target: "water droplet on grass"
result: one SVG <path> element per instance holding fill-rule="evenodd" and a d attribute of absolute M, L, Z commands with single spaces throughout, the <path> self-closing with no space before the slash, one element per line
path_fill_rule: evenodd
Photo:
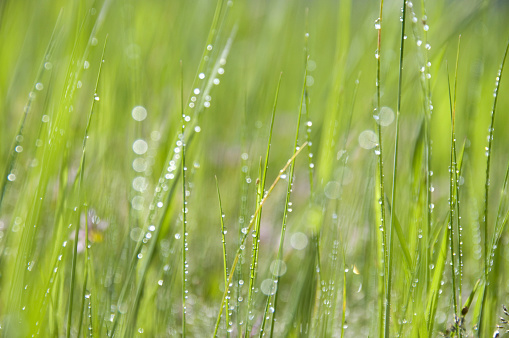
<path fill-rule="evenodd" d="M 132 110 L 132 116 L 134 120 L 139 121 L 144 121 L 147 116 L 147 111 L 145 107 L 141 106 L 135 106 Z"/>
<path fill-rule="evenodd" d="M 389 107 L 382 107 L 379 114 L 375 114 L 374 116 L 377 123 L 382 126 L 387 126 L 391 124 L 394 120 L 395 115 L 393 110 Z"/>
<path fill-rule="evenodd" d="M 365 149 L 371 149 L 375 147 L 377 145 L 378 141 L 378 136 L 371 130 L 365 130 L 359 134 L 358 140 L 361 147 Z"/>
<path fill-rule="evenodd" d="M 133 144 L 132 148 L 135 153 L 139 155 L 140 155 L 144 154 L 147 150 L 148 149 L 148 145 L 146 141 L 142 139 L 137 139 Z"/>
<path fill-rule="evenodd" d="M 308 244 L 308 238 L 304 233 L 300 232 L 296 232 L 291 236 L 290 241 L 292 247 L 297 250 L 301 250 L 305 248 Z"/>
<path fill-rule="evenodd" d="M 375 21 L 374 26 L 376 30 L 380 30 L 381 28 L 381 22 L 380 18 L 377 18 Z"/>

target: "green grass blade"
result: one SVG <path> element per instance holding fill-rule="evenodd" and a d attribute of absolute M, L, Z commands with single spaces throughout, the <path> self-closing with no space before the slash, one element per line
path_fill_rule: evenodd
<path fill-rule="evenodd" d="M 81 162 L 80 167 L 75 184 L 78 204 L 77 211 L 78 218 L 81 214 L 82 198 L 82 191 L 86 154 L 86 148 L 88 136 L 93 114 L 95 108 L 98 101 L 99 86 L 104 59 L 107 41 L 107 38 L 104 44 L 99 66 L 94 92 L 94 97 L 93 97 L 83 141 Z M 67 318 L 66 337 L 70 337 L 71 333 L 73 305 L 74 299 L 76 273 L 77 265 L 78 247 L 80 224 L 79 219 L 76 221 L 71 271 L 70 285 L 69 302 Z M 87 266 L 87 262 L 85 261 L 84 265 Z M 83 288 L 86 289 L 86 283 Z"/>
<path fill-rule="evenodd" d="M 399 146 L 399 133 L 401 104 L 402 88 L 403 65 L 404 55 L 405 28 L 406 16 L 406 0 L 403 0 L 402 5 L 401 37 L 400 42 L 399 74 L 398 79 L 398 92 L 397 103 L 396 120 L 395 143 L 394 153 L 393 172 L 392 197 L 391 205 L 392 205 L 390 225 L 388 232 L 388 255 L 387 282 L 385 300 L 385 321 L 384 325 L 385 329 L 384 337 L 390 337 L 390 323 L 392 280 L 393 273 L 392 269 L 393 259 L 393 241 L 392 230 L 394 229 L 395 219 L 394 215 L 396 211 L 396 193 L 397 169 Z M 381 133 L 379 138 L 381 143 Z"/>
<path fill-rule="evenodd" d="M 435 270 L 428 294 L 428 299 L 426 307 L 426 314 L 427 330 L 430 338 L 432 337 L 434 326 L 435 320 L 435 316 L 438 306 L 438 300 L 440 293 L 440 288 L 446 261 L 447 259 L 447 251 L 448 237 L 449 239 L 447 228 L 445 228 L 439 245 L 438 251 L 438 255 L 434 270 Z"/>
<path fill-rule="evenodd" d="M 490 174 L 490 170 L 492 151 L 492 145 L 494 133 L 495 119 L 495 113 L 497 105 L 499 89 L 505 62 L 509 51 L 509 43 L 508 41 L 504 54 L 503 59 L 497 74 L 495 87 L 493 104 L 491 112 L 491 121 L 489 129 L 488 141 L 488 145 L 486 149 L 486 155 L 487 157 L 484 202 L 483 228 L 484 238 L 484 272 L 485 286 L 483 292 L 480 314 L 478 325 L 479 329 L 479 334 L 483 334 L 483 313 L 487 298 L 488 287 L 487 283 L 488 279 L 490 260 L 488 246 L 488 218 Z"/>
<path fill-rule="evenodd" d="M 221 231 L 223 255 L 224 277 L 225 289 L 227 284 L 228 278 L 228 264 L 227 260 L 226 239 L 226 230 L 224 222 L 224 216 L 222 205 L 218 181 L 216 176 L 215 178 L 219 204 L 220 217 Z M 225 319 L 227 331 L 226 336 L 228 337 L 230 336 L 229 329 L 229 301 L 229 296 L 225 303 L 226 313 L 226 317 Z M 217 336 L 218 329 L 219 327 L 219 323 L 216 323 L 215 331 L 214 332 L 214 336 Z"/>

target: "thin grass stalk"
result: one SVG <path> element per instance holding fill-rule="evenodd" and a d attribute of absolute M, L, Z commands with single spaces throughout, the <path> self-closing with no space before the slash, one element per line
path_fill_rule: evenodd
<path fill-rule="evenodd" d="M 449 182 L 449 218 L 447 232 L 448 230 L 449 242 L 449 246 L 451 257 L 451 268 L 453 307 L 454 317 L 458 319 L 458 302 L 456 285 L 455 260 L 456 253 L 454 249 L 454 215 L 455 205 L 454 201 L 455 197 L 455 187 L 456 163 L 454 158 L 455 150 L 455 113 L 453 99 L 451 93 L 451 89 L 448 66 L 447 67 L 448 88 L 450 108 L 451 118 L 451 147 L 450 151 Z M 455 321 L 456 329 L 459 329 L 457 321 Z"/>
<path fill-rule="evenodd" d="M 388 261 L 387 249 L 385 212 L 384 191 L 383 151 L 382 132 L 380 123 L 377 125 L 378 142 L 376 152 L 378 155 L 378 160 L 379 190 L 380 198 L 379 202 L 380 208 L 380 229 L 382 232 L 382 243 L 383 271 L 384 281 L 382 284 L 382 288 L 379 301 L 381 305 L 379 317 L 379 328 L 380 336 L 383 336 L 385 332 L 383 328 L 384 326 L 384 298 L 386 283 L 387 270 L 386 266 Z M 377 61 L 376 82 L 376 96 L 377 100 L 376 105 L 376 110 L 378 114 L 381 109 L 381 94 L 380 90 L 381 82 L 381 48 L 383 8 L 384 1 L 381 0 L 380 5 L 379 17 L 375 23 L 375 27 L 377 30 L 377 50 L 375 56 Z"/>
<path fill-rule="evenodd" d="M 314 172 L 314 168 L 312 147 L 311 132 L 312 121 L 309 114 L 310 108 L 310 97 L 308 87 L 305 90 L 305 110 L 307 125 L 306 134 L 306 138 L 308 153 L 308 179 L 310 187 L 309 190 L 309 200 L 308 202 L 309 210 L 313 210 L 315 198 Z M 317 283 L 316 291 L 317 296 L 320 290 L 320 285 L 322 281 L 322 273 L 320 247 L 320 236 L 322 228 L 315 226 L 311 226 L 311 243 L 313 244 L 316 254 L 314 271 L 317 275 L 316 283 Z M 309 58 L 308 39 L 308 34 L 306 33 L 305 36 L 305 62 L 307 62 Z M 313 312 L 319 311 L 319 307 L 315 304 Z M 315 298 L 318 299 L 318 296 Z M 308 31 L 306 27 L 306 31 Z"/>
<path fill-rule="evenodd" d="M 425 76 L 424 80 L 425 86 L 424 85 L 425 95 L 425 131 L 426 153 L 426 174 L 427 196 L 427 223 L 428 245 L 426 246 L 427 250 L 426 254 L 427 260 L 425 268 L 426 270 L 426 288 L 429 289 L 431 281 L 431 271 L 430 267 L 432 256 L 430 241 L 433 222 L 433 218 L 432 214 L 433 210 L 432 189 L 432 175 L 433 175 L 431 163 L 432 159 L 431 121 L 432 109 L 433 110 L 431 92 L 431 81 L 429 77 Z M 425 64 L 429 75 L 430 69 L 429 53 L 425 48 L 424 57 Z M 425 0 L 421 0 L 421 6 L 423 14 L 423 24 L 424 26 L 427 18 Z M 428 45 L 428 31 L 423 29 L 425 46 Z"/>
<path fill-rule="evenodd" d="M 346 282 L 347 278 L 346 269 L 346 250 L 344 241 L 343 241 L 339 225 L 339 217 L 338 222 L 337 229 L 339 233 L 340 243 L 342 250 L 343 272 L 342 299 L 341 331 L 341 337 L 344 337 L 345 328 L 346 324 L 346 295 Z M 359 84 L 360 73 L 355 82 L 354 91 L 352 97 L 352 102 L 350 114 L 343 142 L 343 149 L 346 149 L 347 141 L 349 136 L 354 110 Z M 339 203 L 342 199 L 343 193 L 342 194 L 344 180 L 345 170 L 343 170 L 340 183 L 341 191 L 339 194 L 338 205 L 339 210 Z M 346 165 L 346 158 L 345 160 L 345 167 Z"/>
<path fill-rule="evenodd" d="M 228 264 L 227 260 L 226 237 L 226 230 L 224 222 L 224 216 L 222 205 L 219 187 L 217 176 L 215 177 L 216 183 L 216 187 L 218 196 L 220 216 L 221 233 L 222 241 L 223 256 L 224 276 L 225 287 L 228 280 Z M 229 297 L 225 301 L 226 313 L 225 311 L 226 327 L 227 331 L 226 336 L 228 337 L 230 336 L 229 327 Z M 217 326 L 215 331 L 213 336 L 217 336 Z"/>
<path fill-rule="evenodd" d="M 425 251 L 425 290 L 427 294 L 430 287 L 431 280 L 430 273 L 431 275 L 430 267 L 432 254 L 430 250 L 431 245 L 431 230 L 433 222 L 432 213 L 433 209 L 432 204 L 432 174 L 431 165 L 432 151 L 430 131 L 431 116 L 433 108 L 431 94 L 431 79 L 425 74 L 430 72 L 431 64 L 429 60 L 429 54 L 426 48 L 423 56 L 419 49 L 419 54 L 422 58 L 421 69 L 421 86 L 424 98 L 423 102 L 423 106 L 425 129 L 425 145 L 426 199 L 426 227 L 424 233 L 423 240 L 427 245 L 423 248 Z M 420 47 L 423 42 L 426 47 L 428 44 L 427 31 L 424 27 L 427 19 L 425 1 L 421 0 L 422 16 L 421 20 L 418 20 L 412 6 L 408 5 L 411 10 L 413 26 L 413 34 Z M 417 22 L 421 22 L 423 26 L 424 37 L 422 41 L 418 34 L 418 26 Z"/>
<path fill-rule="evenodd" d="M 503 71 L 509 48 L 509 41 L 504 52 L 503 59 L 497 74 L 494 94 L 493 95 L 494 99 L 491 114 L 491 121 L 489 129 L 488 144 L 486 148 L 486 154 L 487 158 L 485 187 L 484 206 L 483 226 L 484 234 L 484 256 L 485 260 L 484 265 L 484 279 L 485 283 L 478 326 L 478 334 L 482 336 L 483 322 L 483 313 L 486 303 L 489 286 L 488 281 L 488 277 L 490 265 L 490 258 L 488 252 L 488 218 L 490 174 L 490 170 L 493 138 L 495 118 L 495 114 L 498 98 L 498 94 Z"/>
<path fill-rule="evenodd" d="M 182 336 L 185 337 L 186 333 L 186 307 L 187 291 L 186 287 L 187 283 L 187 249 L 188 251 L 187 242 L 187 208 L 186 185 L 186 170 L 187 170 L 185 162 L 185 117 L 184 104 L 183 73 L 182 60 L 181 62 L 181 121 L 182 125 L 181 132 L 181 138 L 182 146 L 181 144 L 182 162 L 181 168 L 182 182 L 182 257 Z"/>
<path fill-rule="evenodd" d="M 392 280 L 392 270 L 393 256 L 392 252 L 393 244 L 393 240 L 392 231 L 394 227 L 396 207 L 396 193 L 397 171 L 397 167 L 399 140 L 399 123 L 401 106 L 402 86 L 403 65 L 404 55 L 405 28 L 406 16 L 406 0 L 403 0 L 402 5 L 402 15 L 401 28 L 400 49 L 399 70 L 398 83 L 398 92 L 397 103 L 396 120 L 395 143 L 393 169 L 392 199 L 391 204 L 392 208 L 391 213 L 390 226 L 388 230 L 388 238 L 389 244 L 387 250 L 388 264 L 386 292 L 385 321 L 385 333 L 384 335 L 386 338 L 390 336 L 390 310 L 391 302 Z M 380 136 L 380 144 L 381 142 L 381 134 Z M 381 153 L 379 157 L 383 157 Z M 384 199 L 383 194 L 381 199 Z"/>
<path fill-rule="evenodd" d="M 274 284 L 276 288 L 273 298 L 274 311 L 272 315 L 272 320 L 271 324 L 270 337 L 273 337 L 275 322 L 276 321 L 278 298 L 278 293 L 280 278 L 280 270 L 283 257 L 284 239 L 285 239 L 288 215 L 290 211 L 290 199 L 293 187 L 294 177 L 295 161 L 292 161 L 288 177 L 288 182 L 286 194 L 280 239 L 277 257 L 277 269 Z M 299 149 L 298 142 L 302 113 L 304 102 L 306 89 L 307 69 L 307 60 L 306 58 L 303 83 L 298 115 L 295 136 L 293 151 L 293 156 Z M 268 312 L 268 307 L 271 298 L 270 294 L 267 298 L 267 302 L 266 313 L 264 314 L 262 328 L 263 329 Z M 261 331 L 259 336 L 261 336 L 263 331 Z"/>
<path fill-rule="evenodd" d="M 251 329 L 249 317 L 251 313 L 253 305 L 253 297 L 254 287 L 256 280 L 259 251 L 260 232 L 261 218 L 262 214 L 260 209 L 260 213 L 256 217 L 255 235 L 253 239 L 253 249 L 251 267 L 251 274 L 249 286 L 248 305 L 245 336 L 247 337 Z M 282 73 L 280 73 L 275 95 L 271 117 L 271 121 L 267 146 L 263 170 L 260 180 L 258 188 L 259 197 L 257 199 L 257 204 L 261 203 L 261 202 L 265 196 L 265 185 L 272 139 L 273 130 L 276 111 L 282 77 Z"/>
<path fill-rule="evenodd" d="M 245 225 L 248 214 L 248 184 L 247 180 L 249 176 L 248 157 L 246 156 L 241 156 L 241 168 L 240 183 L 241 189 L 240 193 L 241 197 L 239 222 L 238 233 L 238 240 L 237 245 L 240 246 L 243 234 L 242 231 Z M 240 301 L 239 300 L 242 294 L 242 263 L 237 270 L 236 279 L 236 310 L 237 328 L 238 332 L 242 332 L 242 321 Z M 243 119 L 243 129 L 241 137 L 241 141 L 242 149 L 246 150 L 246 138 L 247 130 L 246 132 L 247 108 L 247 96 L 245 96 Z"/>
<path fill-rule="evenodd" d="M 84 205 L 85 221 L 85 239 L 84 256 L 85 254 L 84 260 L 84 264 L 83 271 L 84 269 L 83 285 L 81 297 L 82 302 L 80 315 L 78 323 L 78 327 L 77 332 L 80 336 L 82 328 L 83 319 L 85 312 L 85 308 L 87 301 L 86 293 L 87 293 L 88 270 L 89 264 L 88 265 L 89 259 L 89 242 L 88 235 L 89 237 L 88 226 L 88 207 L 85 201 Z M 86 196 L 85 198 L 86 202 Z M 87 300 L 90 301 L 90 299 Z"/>
<path fill-rule="evenodd" d="M 454 173 L 455 179 L 455 185 L 456 193 L 454 197 L 454 206 L 456 209 L 456 219 L 458 239 L 458 304 L 462 305 L 462 276 L 463 272 L 462 243 L 462 230 L 461 226 L 460 203 L 459 191 L 460 181 L 460 170 L 458 167 L 457 151 L 456 142 L 456 137 L 457 136 L 453 135 L 453 160 L 455 164 L 455 169 Z M 454 116 L 456 111 L 457 93 L 457 87 L 458 71 L 461 39 L 461 35 L 459 35 L 455 70 L 455 80 L 454 89 L 453 104 L 453 108 Z M 460 338 L 463 336 L 461 330 L 457 332 L 459 332 Z"/>
<path fill-rule="evenodd" d="M 256 275 L 258 260 L 259 236 L 260 227 L 261 221 L 261 211 L 256 219 L 255 223 L 254 232 L 254 236 L 252 244 L 252 248 L 249 280 L 248 289 L 248 298 L 247 305 L 246 318 L 245 337 L 251 331 L 250 318 L 252 312 L 253 304 L 253 299 L 254 287 L 256 280 Z M 263 166 L 262 159 L 261 155 L 259 159 L 258 170 L 258 174 L 255 185 L 256 189 L 256 206 L 259 205 L 263 197 L 263 189 L 261 185 L 262 184 Z"/>
<path fill-rule="evenodd" d="M 281 178 L 282 173 L 286 171 L 292 162 L 300 153 L 304 149 L 308 142 L 305 142 L 294 155 L 289 159 L 285 165 L 280 171 L 276 178 L 270 187 L 262 200 L 255 211 L 252 219 L 246 229 L 247 231 L 245 232 L 235 256 L 232 264 L 228 278 L 228 283 L 223 294 L 218 315 L 216 322 L 216 326 L 219 325 L 222 312 L 229 288 L 231 282 L 242 251 L 245 249 L 245 243 L 250 232 L 255 224 L 255 220 L 257 216 L 260 212 L 262 207 L 266 201 Z"/>
<path fill-rule="evenodd" d="M 107 42 L 107 37 L 106 37 L 99 66 L 91 107 L 83 141 L 82 150 L 82 156 L 77 179 L 75 183 L 77 191 L 77 201 L 78 205 L 77 210 L 77 217 L 74 240 L 72 264 L 71 269 L 70 291 L 69 295 L 66 337 L 70 338 L 71 332 L 72 317 L 74 296 L 78 252 L 77 250 L 79 237 L 80 223 L 80 218 L 82 206 L 81 199 L 82 201 L 82 190 L 86 156 L 86 146 L 93 113 L 98 100 L 97 101 L 98 96 L 99 86 Z M 85 260 L 85 273 L 87 269 L 87 263 Z M 85 281 L 84 290 L 86 287 L 86 277 Z M 88 236 L 88 229 L 86 229 L 86 233 Z M 88 276 L 86 272 L 84 276 Z"/>

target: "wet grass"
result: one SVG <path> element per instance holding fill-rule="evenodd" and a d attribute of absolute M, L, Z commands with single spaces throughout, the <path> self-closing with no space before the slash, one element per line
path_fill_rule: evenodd
<path fill-rule="evenodd" d="M 509 153 L 507 82 L 504 74 L 509 34 L 506 22 L 509 7 L 502 1 L 395 1 L 314 1 L 120 2 L 110 0 L 74 3 L 59 0 L 52 2 L 9 1 L 0 3 L 0 107 L 0 173 L 0 328 L 2 336 L 130 337 L 135 336 L 289 336 L 478 337 L 504 335 L 507 324 L 508 285 Z"/>

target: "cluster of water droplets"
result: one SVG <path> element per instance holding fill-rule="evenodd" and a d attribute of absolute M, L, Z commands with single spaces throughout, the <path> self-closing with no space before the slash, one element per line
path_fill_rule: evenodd
<path fill-rule="evenodd" d="M 413 4 L 411 1 L 407 1 L 407 7 L 410 12 L 411 21 L 413 25 L 413 30 L 416 41 L 416 44 L 418 48 L 424 47 L 425 51 L 431 51 L 431 46 L 429 42 L 427 42 L 427 38 L 425 38 L 425 42 L 423 40 L 419 35 L 420 26 L 418 26 L 419 20 L 413 8 Z M 424 80 L 431 80 L 431 74 L 430 70 L 431 66 L 431 61 L 426 61 L 422 63 L 419 69 Z M 422 27 L 422 31 L 424 32 L 424 36 L 426 37 L 428 32 L 430 28 L 427 22 L 427 16 L 423 15 L 421 19 Z M 430 112 L 432 112 L 433 108 L 431 102 L 428 103 Z"/>
<path fill-rule="evenodd" d="M 143 210 L 144 202 L 143 194 L 148 189 L 148 181 L 144 174 L 148 168 L 148 162 L 145 155 L 147 152 L 149 147 L 147 142 L 144 138 L 139 138 L 134 141 L 132 145 L 132 150 L 135 156 L 132 165 L 133 170 L 139 175 L 135 177 L 132 182 L 132 187 L 135 193 L 131 200 L 131 206 L 136 210 Z M 131 114 L 132 118 L 137 122 L 141 122 L 145 120 L 148 114 L 146 108 L 140 105 L 133 107 Z"/>
<path fill-rule="evenodd" d="M 311 150 L 312 143 L 311 140 L 312 124 L 313 126 L 312 121 L 310 121 L 310 120 L 306 122 L 306 139 L 308 143 L 307 145 L 308 147 L 309 152 L 308 155 L 308 165 L 310 170 L 312 170 L 314 167 L 315 166 L 313 160 L 314 155 L 313 154 Z M 296 150 L 297 151 L 301 148 L 297 147 Z"/>
<path fill-rule="evenodd" d="M 32 105 L 37 96 L 37 92 L 41 92 L 45 89 L 42 79 L 44 72 L 41 77 L 37 79 L 34 85 L 32 90 L 28 94 L 27 102 L 23 109 L 25 116 L 29 113 Z M 15 138 L 14 150 L 15 155 L 22 153 L 24 149 L 23 143 L 24 137 L 21 129 L 19 133 Z M 15 181 L 18 176 L 18 170 L 13 167 L 7 175 L 7 180 L 11 182 Z M 53 69 L 53 64 L 47 60 L 43 66 L 43 70 L 46 71 Z M 49 115 L 43 115 L 42 120 L 43 124 L 49 122 Z M 42 146 L 42 141 L 38 138 L 35 143 L 36 147 Z M 34 159 L 31 163 L 32 168 L 38 165 L 37 160 Z"/>
<path fill-rule="evenodd" d="M 485 148 L 485 156 L 489 157 L 490 153 L 490 147 L 493 141 L 494 133 L 494 127 L 493 122 L 494 110 L 491 110 L 490 115 L 492 119 L 492 121 L 491 125 L 488 129 L 488 133 L 487 140 L 488 144 Z M 499 68 L 495 81 L 495 86 L 493 94 L 495 101 L 498 95 L 499 86 L 501 74 L 501 68 Z M 489 185 L 489 180 L 488 183 Z"/>

